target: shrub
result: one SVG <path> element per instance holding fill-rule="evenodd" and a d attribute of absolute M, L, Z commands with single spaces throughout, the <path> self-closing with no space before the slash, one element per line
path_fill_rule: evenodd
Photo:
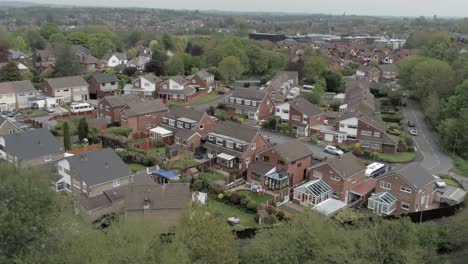
<path fill-rule="evenodd" d="M 400 136 L 402 134 L 401 131 L 394 129 L 391 130 L 387 132 L 390 134 L 396 136 Z"/>
<path fill-rule="evenodd" d="M 281 210 L 278 211 L 276 217 L 277 215 L 278 220 L 282 221 L 285 220 L 286 216 L 285 212 Z"/>
<path fill-rule="evenodd" d="M 400 141 L 405 142 L 408 147 L 413 146 L 413 139 L 411 135 L 404 133 L 402 133 L 400 139 Z"/>
<path fill-rule="evenodd" d="M 241 196 L 239 194 L 235 193 L 231 193 L 231 195 L 229 199 L 231 203 L 235 205 L 239 205 L 241 202 Z"/>
<path fill-rule="evenodd" d="M 413 146 L 409 146 L 411 147 L 408 147 L 407 151 L 410 152 L 415 152 L 415 147 Z"/>
<path fill-rule="evenodd" d="M 246 209 L 248 210 L 256 213 L 258 209 L 258 207 L 257 203 L 253 202 L 254 201 L 249 201 L 246 205 Z"/>
<path fill-rule="evenodd" d="M 319 139 L 319 135 L 317 134 L 312 136 L 311 135 L 310 141 L 311 143 L 316 144 L 318 143 Z"/>
<path fill-rule="evenodd" d="M 361 144 L 358 142 L 354 144 L 353 154 L 357 156 L 360 156 L 362 153 Z"/>
<path fill-rule="evenodd" d="M 244 194 L 241 194 L 240 197 L 241 197 L 240 202 L 240 204 L 245 206 L 246 205 L 251 201 L 250 197 Z"/>
<path fill-rule="evenodd" d="M 382 115 L 382 120 L 386 122 L 398 123 L 403 119 L 402 116 L 396 115 Z"/>
<path fill-rule="evenodd" d="M 389 123 L 389 129 L 394 129 L 399 130 L 401 128 L 399 124 L 400 123 Z"/>
<path fill-rule="evenodd" d="M 196 191 L 200 191 L 203 187 L 204 184 L 202 180 L 198 179 L 199 180 L 195 180 L 192 185 L 192 189 Z"/>
<path fill-rule="evenodd" d="M 131 134 L 132 130 L 131 128 L 125 127 L 110 127 L 105 130 L 105 132 L 116 136 L 122 136 L 126 138 Z"/>
<path fill-rule="evenodd" d="M 268 225 L 272 225 L 278 222 L 278 220 L 276 216 L 274 215 L 270 215 L 266 217 L 265 216 L 264 223 Z"/>
<path fill-rule="evenodd" d="M 158 148 L 164 147 L 165 145 L 161 140 L 157 140 L 155 143 L 155 147 Z"/>
<path fill-rule="evenodd" d="M 223 193 L 219 193 L 217 196 L 218 199 L 221 200 L 224 198 L 224 194 Z"/>

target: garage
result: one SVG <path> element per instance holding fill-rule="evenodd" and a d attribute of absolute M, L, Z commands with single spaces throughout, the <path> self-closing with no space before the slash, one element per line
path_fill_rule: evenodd
<path fill-rule="evenodd" d="M 334 135 L 332 134 L 325 134 L 324 141 L 327 142 L 333 142 L 334 140 Z"/>

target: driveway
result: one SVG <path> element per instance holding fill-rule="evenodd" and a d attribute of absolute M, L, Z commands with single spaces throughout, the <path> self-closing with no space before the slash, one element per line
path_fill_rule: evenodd
<path fill-rule="evenodd" d="M 227 98 L 231 96 L 231 93 L 227 93 L 214 100 L 207 103 L 194 106 L 192 106 L 193 109 L 205 112 L 210 106 L 212 106 L 216 107 L 220 102 L 224 102 Z"/>
<path fill-rule="evenodd" d="M 407 121 L 410 120 L 416 124 L 416 128 L 418 131 L 418 136 L 413 137 L 415 146 L 420 156 L 419 159 L 420 164 L 431 173 L 447 173 L 453 166 L 453 162 L 449 155 L 441 148 L 431 128 L 427 123 L 419 105 L 419 103 L 413 100 L 407 100 L 407 107 L 402 107 L 404 119 L 404 130 L 408 132 Z"/>

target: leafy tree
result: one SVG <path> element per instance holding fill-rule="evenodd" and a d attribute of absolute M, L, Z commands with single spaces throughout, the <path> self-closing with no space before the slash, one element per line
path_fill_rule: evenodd
<path fill-rule="evenodd" d="M 400 81 L 402 85 L 406 88 L 412 89 L 413 87 L 412 78 L 413 74 L 416 69 L 418 64 L 424 61 L 425 59 L 424 57 L 416 56 L 412 56 L 407 58 L 406 58 L 401 62 L 400 67 Z"/>
<path fill-rule="evenodd" d="M 202 47 L 198 45 L 194 44 L 195 45 L 192 45 L 190 52 L 191 55 L 196 57 L 198 56 L 202 56 L 204 53 L 204 51 Z"/>
<path fill-rule="evenodd" d="M 340 93 L 344 91 L 344 86 L 342 76 L 339 72 L 329 70 L 325 72 L 324 76 L 326 84 L 326 89 L 329 93 L 330 92 Z"/>
<path fill-rule="evenodd" d="M 166 51 L 161 47 L 160 46 L 156 46 L 153 50 L 152 48 L 152 59 L 160 61 L 165 62 L 168 58 Z"/>
<path fill-rule="evenodd" d="M 9 81 L 17 81 L 22 80 L 22 77 L 19 68 L 18 70 L 18 65 L 13 61 L 9 62 L 8 62 L 4 67 L 0 69 L 0 81 L 4 81 L 2 82 Z"/>
<path fill-rule="evenodd" d="M 31 49 L 31 50 L 38 49 L 45 49 L 47 43 L 45 39 L 40 35 L 38 31 L 33 30 L 29 30 L 25 32 L 23 36 L 25 38 L 29 45 Z"/>
<path fill-rule="evenodd" d="M 151 40 L 149 44 L 149 48 L 153 51 L 160 46 L 159 45 L 159 44 L 157 40 Z"/>
<path fill-rule="evenodd" d="M 70 45 L 66 44 L 58 45 L 55 50 L 56 54 L 56 67 L 54 67 L 54 71 L 53 75 L 56 77 L 72 76 L 81 74 L 80 64 L 78 58 L 72 51 Z"/>
<path fill-rule="evenodd" d="M 164 33 L 163 38 L 162 36 L 162 41 L 165 49 L 168 50 L 172 50 L 174 47 L 174 43 L 171 35 L 167 33 Z"/>
<path fill-rule="evenodd" d="M 183 56 L 182 54 L 176 54 L 168 60 L 166 64 L 167 74 L 170 75 L 181 75 L 185 74 L 185 68 Z"/>
<path fill-rule="evenodd" d="M 46 234 L 48 225 L 57 217 L 61 206 L 53 191 L 49 188 L 49 178 L 46 172 L 39 169 L 18 169 L 7 163 L 1 163 L 0 168 L 0 238 L 0 263 L 13 263 L 13 258 L 26 253 L 30 250 L 30 245 L 44 237 Z"/>
<path fill-rule="evenodd" d="M 218 66 L 218 70 L 224 80 L 233 80 L 239 78 L 243 72 L 243 67 L 239 59 L 233 56 L 230 56 L 225 58 L 220 62 Z"/>
<path fill-rule="evenodd" d="M 185 53 L 189 53 L 190 55 L 192 48 L 192 44 L 189 40 L 187 43 L 187 45 L 185 49 Z"/>
<path fill-rule="evenodd" d="M 63 142 L 65 150 L 70 150 L 71 148 L 71 144 L 70 129 L 68 123 L 69 122 L 64 122 L 62 129 L 63 131 Z"/>
<path fill-rule="evenodd" d="M 79 121 L 77 128 L 77 134 L 80 141 L 81 142 L 86 138 L 88 138 L 89 130 L 88 124 L 85 118 L 81 118 Z"/>
<path fill-rule="evenodd" d="M 250 45 L 250 46 L 247 51 L 247 56 L 249 57 L 250 69 L 251 73 L 255 74 L 262 75 L 266 73 L 268 69 L 268 59 L 267 55 L 263 52 L 261 48 L 255 45 Z"/>
<path fill-rule="evenodd" d="M 55 43 L 59 43 L 60 44 L 68 42 L 68 40 L 66 36 L 63 33 L 59 32 L 57 33 L 55 33 L 51 35 L 50 34 L 49 41 L 53 46 Z"/>
<path fill-rule="evenodd" d="M 318 81 L 322 77 L 326 70 L 326 65 L 324 61 L 321 57 L 317 56 L 309 58 L 305 63 L 304 66 L 304 76 L 305 82 L 310 83 L 308 84 L 313 84 Z"/>
<path fill-rule="evenodd" d="M 137 68 L 135 67 L 126 67 L 123 71 L 122 73 L 127 76 L 130 76 L 128 77 L 135 76 L 133 75 L 137 72 Z"/>
<path fill-rule="evenodd" d="M 68 35 L 67 38 L 71 43 L 71 44 L 78 45 L 87 45 L 89 41 L 88 33 L 87 35 L 86 33 L 81 31 L 76 31 L 78 32 L 74 32 Z"/>
<path fill-rule="evenodd" d="M 50 36 L 52 36 L 52 35 L 60 32 L 60 30 L 58 26 L 54 24 L 46 24 L 42 26 L 39 32 L 40 32 L 41 36 L 46 39 L 49 40 Z"/>
<path fill-rule="evenodd" d="M 132 31 L 126 36 L 124 41 L 127 46 L 133 46 L 139 42 L 137 41 L 140 41 L 142 37 L 142 33 L 138 31 Z"/>
<path fill-rule="evenodd" d="M 116 50 L 116 46 L 112 40 L 112 39 L 101 33 L 97 34 L 94 34 L 90 36 L 87 42 L 87 47 L 90 48 L 91 52 L 92 55 L 98 58 L 102 58 L 107 52 Z"/>
<path fill-rule="evenodd" d="M 25 39 L 21 36 L 17 36 L 14 41 L 14 45 L 15 49 L 16 49 L 24 53 L 28 54 L 30 53 L 30 49 Z"/>
<path fill-rule="evenodd" d="M 128 57 L 131 57 L 132 58 L 137 56 L 138 55 L 138 51 L 136 49 L 130 48 L 132 49 L 128 49 L 126 53 Z"/>
<path fill-rule="evenodd" d="M 10 56 L 10 52 L 9 51 L 8 46 L 5 45 L 0 43 L 0 63 L 7 62 L 8 62 Z"/>
<path fill-rule="evenodd" d="M 170 245 L 166 254 L 169 256 L 175 256 L 177 255 L 185 261 L 180 263 L 223 263 L 227 264 L 232 263 L 238 263 L 238 244 L 229 227 L 225 222 L 225 219 L 220 218 L 218 215 L 208 211 L 205 207 L 199 207 L 195 206 L 183 215 L 180 225 L 176 228 L 173 243 Z"/>
<path fill-rule="evenodd" d="M 165 75 L 165 66 L 163 62 L 158 60 L 152 59 L 145 65 L 145 67 L 144 71 L 148 73 L 149 72 L 153 73 L 157 76 L 160 76 Z"/>
<path fill-rule="evenodd" d="M 439 60 L 433 59 L 427 59 L 417 64 L 411 77 L 412 84 L 416 97 L 421 98 L 425 98 L 429 95 L 435 93 L 441 97 L 445 97 L 453 93 L 454 87 L 453 78 L 454 80 L 454 73 L 450 66 L 445 62 Z"/>

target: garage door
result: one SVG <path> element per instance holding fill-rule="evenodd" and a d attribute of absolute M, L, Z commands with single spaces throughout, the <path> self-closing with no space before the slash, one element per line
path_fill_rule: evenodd
<path fill-rule="evenodd" d="M 325 134 L 325 139 L 323 139 L 327 142 L 333 142 L 333 138 L 334 138 L 333 134 Z"/>

